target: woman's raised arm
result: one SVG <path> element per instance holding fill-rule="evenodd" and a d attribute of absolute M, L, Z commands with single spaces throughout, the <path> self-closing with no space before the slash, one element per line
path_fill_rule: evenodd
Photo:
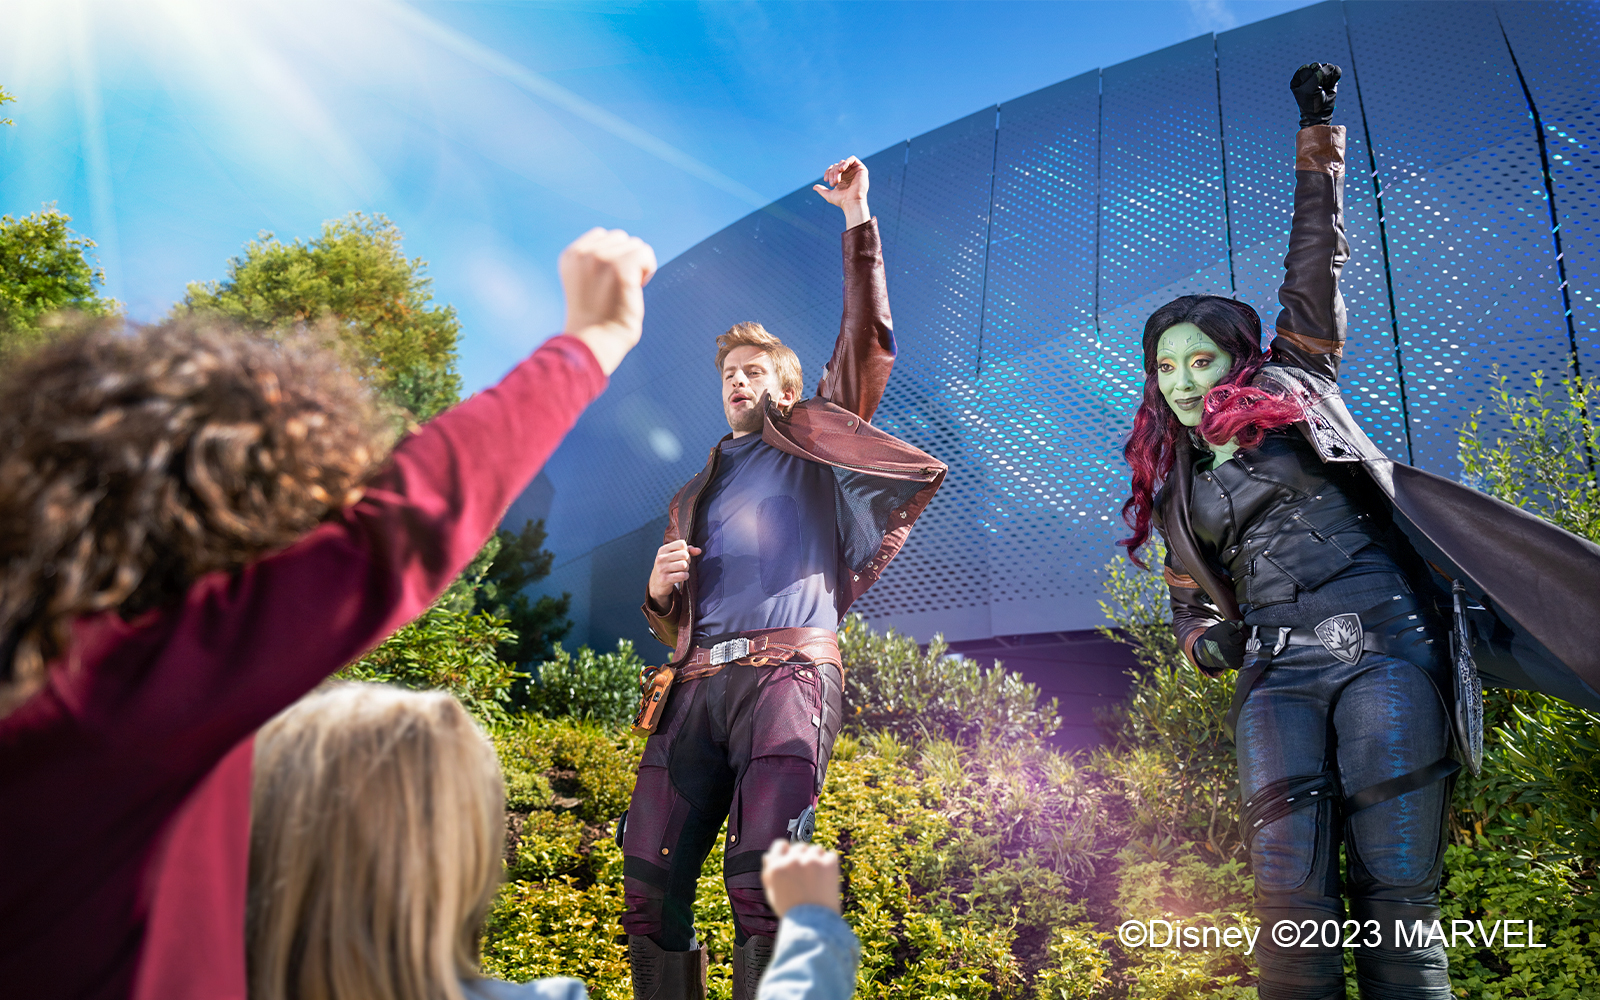
<path fill-rule="evenodd" d="M 1339 288 L 1339 276 L 1350 254 L 1343 221 L 1345 165 L 1345 127 L 1329 125 L 1340 69 L 1330 64 L 1312 64 L 1299 68 L 1290 84 L 1303 112 L 1296 142 L 1294 211 L 1284 280 L 1278 294 L 1282 305 L 1270 351 L 1272 362 L 1297 367 L 1336 381 L 1347 328 L 1346 312 Z"/>

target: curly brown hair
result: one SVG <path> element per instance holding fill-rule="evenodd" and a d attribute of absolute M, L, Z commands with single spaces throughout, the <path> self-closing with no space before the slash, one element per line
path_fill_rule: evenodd
<path fill-rule="evenodd" d="M 107 322 L 93 323 L 15 363 L 0 378 L 0 717 L 41 687 L 49 664 L 66 653 L 74 620 L 114 609 L 127 618 L 178 599 L 204 573 L 233 570 L 297 540 L 329 514 L 353 502 L 388 448 L 389 434 L 366 390 L 331 346 L 306 333 L 276 338 L 238 332 L 211 320 L 183 318 L 132 330 Z"/>

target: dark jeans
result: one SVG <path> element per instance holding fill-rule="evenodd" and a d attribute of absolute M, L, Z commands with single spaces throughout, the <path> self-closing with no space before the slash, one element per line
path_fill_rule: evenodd
<path fill-rule="evenodd" d="M 714 675 L 673 685 L 658 730 L 647 740 L 628 814 L 623 838 L 625 910 L 621 923 L 628 934 L 651 937 L 665 951 L 689 951 L 694 941 L 693 908 L 698 877 L 726 818 L 729 832 L 724 849 L 724 879 L 741 943 L 750 935 L 776 936 L 779 920 L 767 904 L 760 880 L 761 857 L 774 839 L 788 839 L 801 815 L 814 806 L 841 721 L 842 679 L 838 666 L 805 661 L 760 666 L 733 664 Z"/>
<path fill-rule="evenodd" d="M 1395 921 L 1435 920 L 1445 841 L 1444 827 L 1451 782 L 1439 781 L 1341 818 L 1332 800 L 1294 811 L 1261 827 L 1250 850 L 1261 930 L 1257 945 L 1261 1000 L 1340 1000 L 1344 998 L 1342 946 L 1353 934 L 1361 943 L 1353 951 L 1363 1000 L 1447 1000 L 1450 996 L 1444 948 L 1405 947 L 1395 933 Z M 1246 801 L 1271 782 L 1333 770 L 1344 796 L 1437 762 L 1447 754 L 1449 723 L 1433 681 L 1421 666 L 1391 656 L 1366 651 L 1355 666 L 1343 663 L 1319 646 L 1291 646 L 1276 656 L 1244 702 L 1236 732 L 1241 791 Z M 1330 938 L 1319 933 L 1315 945 L 1284 947 L 1273 940 L 1273 926 L 1291 920 L 1301 927 L 1339 922 L 1341 930 Z M 1340 843 L 1345 850 L 1350 925 L 1341 898 Z"/>

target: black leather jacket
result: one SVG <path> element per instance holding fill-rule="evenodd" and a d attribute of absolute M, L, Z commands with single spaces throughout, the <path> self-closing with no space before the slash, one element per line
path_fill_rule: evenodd
<path fill-rule="evenodd" d="M 1357 484 L 1361 473 L 1385 502 L 1379 510 L 1358 501 L 1351 510 L 1391 518 L 1396 544 L 1383 546 L 1402 560 L 1414 553 L 1418 562 L 1402 565 L 1414 590 L 1447 600 L 1452 579 L 1463 583 L 1475 609 L 1469 612 L 1479 640 L 1473 652 L 1485 685 L 1534 689 L 1600 712 L 1600 547 L 1504 502 L 1440 476 L 1393 462 L 1366 436 L 1342 400 L 1337 380 L 1347 321 L 1337 282 L 1349 252 L 1343 229 L 1344 129 L 1317 125 L 1297 132 L 1294 212 L 1279 314 L 1268 363 L 1255 375 L 1254 386 L 1299 398 L 1307 416 L 1293 428 L 1321 461 L 1328 481 Z M 1191 518 L 1197 452 L 1185 434 L 1178 440 L 1174 465 L 1156 501 L 1156 522 L 1168 544 L 1167 578 L 1175 631 L 1187 653 L 1205 629 L 1222 620 L 1244 618 L 1229 558 L 1206 558 Z M 1333 506 L 1316 512 L 1290 502 L 1281 523 L 1293 526 L 1296 508 L 1326 537 L 1339 520 Z M 1257 570 L 1269 558 L 1270 537 L 1262 541 Z M 1340 545 L 1347 553 L 1355 538 L 1342 533 Z M 1230 463 L 1251 459 L 1251 453 L 1241 449 Z M 1320 550 L 1323 559 L 1337 562 L 1330 550 Z M 1262 588 L 1282 584 L 1262 578 Z"/>
<path fill-rule="evenodd" d="M 1248 618 L 1261 608 L 1295 601 L 1299 592 L 1320 588 L 1352 568 L 1368 574 L 1373 562 L 1399 569 L 1384 550 L 1393 544 L 1385 502 L 1358 467 L 1323 464 L 1315 449 L 1296 431 L 1269 433 L 1257 448 L 1240 450 L 1235 458 L 1194 476 L 1190 505 L 1192 532 L 1203 553 L 1231 578 L 1236 599 Z M 1356 559 L 1375 545 L 1379 550 L 1366 552 L 1359 568 Z"/>

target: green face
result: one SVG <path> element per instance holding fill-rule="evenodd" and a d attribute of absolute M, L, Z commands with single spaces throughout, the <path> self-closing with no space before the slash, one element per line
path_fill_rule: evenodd
<path fill-rule="evenodd" d="M 1191 323 L 1179 323 L 1161 333 L 1156 350 L 1156 368 L 1159 388 L 1180 422 L 1186 427 L 1196 427 L 1201 422 L 1203 398 L 1208 391 L 1222 380 L 1231 368 L 1234 359 L 1225 352 L 1197 326 Z"/>

